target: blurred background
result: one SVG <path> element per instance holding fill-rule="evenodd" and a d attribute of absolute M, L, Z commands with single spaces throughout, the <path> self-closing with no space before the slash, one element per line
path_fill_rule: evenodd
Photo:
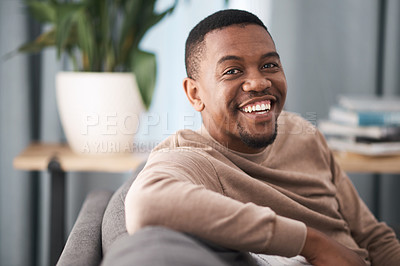
<path fill-rule="evenodd" d="M 143 115 L 143 121 L 149 121 L 149 117 L 159 116 L 160 120 L 148 130 L 141 128 L 135 141 L 144 144 L 149 149 L 177 130 L 183 128 L 197 129 L 201 124 L 200 116 L 194 112 L 186 99 L 182 87 L 182 81 L 185 76 L 184 63 L 184 42 L 191 28 L 207 15 L 227 7 L 249 10 L 259 16 L 270 30 L 282 59 L 288 83 L 286 110 L 298 113 L 315 123 L 328 116 L 329 107 L 335 104 L 339 94 L 368 95 L 382 94 L 388 96 L 400 95 L 400 1 L 394 0 L 305 0 L 301 1 L 281 0 L 232 0 L 227 3 L 223 0 L 181 0 L 174 12 L 146 34 L 141 44 L 144 49 L 155 52 L 157 56 L 157 77 L 155 94 L 149 112 Z M 13 160 L 31 141 L 54 142 L 66 142 L 57 111 L 55 96 L 55 73 L 69 68 L 67 60 L 57 61 L 55 49 L 49 49 L 37 55 L 18 54 L 7 60 L 1 59 L 0 74 L 0 265 L 48 265 L 49 239 L 49 216 L 50 178 L 48 172 L 34 172 L 18 171 L 13 168 Z M 364 201 L 374 211 L 379 207 L 381 219 L 398 230 L 400 222 L 400 175 L 382 175 L 377 179 L 371 174 L 350 174 L 351 178 Z M 14 50 L 23 43 L 36 37 L 42 28 L 29 17 L 20 0 L 0 0 L 0 57 Z M 72 227 L 86 194 L 93 189 L 117 189 L 131 173 L 118 174 L 69 172 L 67 176 L 67 234 Z M 173 1 L 159 0 L 156 9 L 163 10 Z"/>

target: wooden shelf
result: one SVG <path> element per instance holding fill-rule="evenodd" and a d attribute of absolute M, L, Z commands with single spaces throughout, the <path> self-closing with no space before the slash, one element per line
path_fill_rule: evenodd
<path fill-rule="evenodd" d="M 134 169 L 142 162 L 146 159 L 147 155 L 129 154 L 103 155 L 85 155 L 74 153 L 67 144 L 53 143 L 32 143 L 19 155 L 13 160 L 14 168 L 21 170 L 47 170 L 49 162 L 52 158 L 56 157 L 64 171 L 87 171 L 110 172 L 126 172 Z"/>
<path fill-rule="evenodd" d="M 371 173 L 400 173 L 400 155 L 384 156 L 369 156 L 352 153 L 346 152 L 335 152 L 334 154 L 335 158 L 344 171 L 348 172 Z"/>
<path fill-rule="evenodd" d="M 57 157 L 64 171 L 86 171 L 119 172 L 129 171 L 136 168 L 140 163 L 146 160 L 148 154 L 128 154 L 106 155 L 85 155 L 74 153 L 67 144 L 53 143 L 32 143 L 19 155 L 14 160 L 14 168 L 22 170 L 47 170 L 48 164 L 53 157 Z M 335 152 L 334 155 L 337 161 L 344 171 L 349 172 L 372 173 L 400 173 L 400 155 L 390 156 L 367 156 L 345 152 Z"/>

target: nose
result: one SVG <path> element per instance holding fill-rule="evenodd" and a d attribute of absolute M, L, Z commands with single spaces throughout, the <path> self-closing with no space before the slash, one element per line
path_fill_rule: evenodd
<path fill-rule="evenodd" d="M 245 92 L 252 91 L 262 91 L 271 87 L 272 85 L 270 80 L 266 77 L 260 74 L 256 75 L 252 75 L 254 76 L 247 78 L 242 87 Z"/>

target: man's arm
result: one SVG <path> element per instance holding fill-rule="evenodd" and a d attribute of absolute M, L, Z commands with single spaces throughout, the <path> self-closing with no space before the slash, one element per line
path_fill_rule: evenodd
<path fill-rule="evenodd" d="M 334 181 L 337 188 L 337 197 L 339 204 L 340 211 L 348 224 L 353 238 L 360 247 L 367 249 L 371 260 L 372 264 L 377 265 L 399 265 L 400 261 L 400 244 L 395 234 L 392 229 L 382 222 L 378 222 L 374 216 L 359 196 L 351 181 L 347 176 L 340 168 L 332 156 L 332 166 L 334 174 Z"/>
<path fill-rule="evenodd" d="M 218 178 L 212 165 L 200 155 L 193 152 L 173 151 L 165 152 L 161 151 L 151 155 L 145 168 L 135 181 L 129 191 L 125 201 L 127 231 L 132 234 L 142 227 L 150 225 L 162 225 L 178 231 L 190 233 L 225 247 L 240 250 L 291 257 L 299 254 L 305 242 L 306 228 L 303 223 L 276 215 L 270 208 L 256 205 L 252 203 L 243 203 L 222 195 L 223 191 L 218 182 Z M 197 179 L 192 178 L 199 175 Z"/>

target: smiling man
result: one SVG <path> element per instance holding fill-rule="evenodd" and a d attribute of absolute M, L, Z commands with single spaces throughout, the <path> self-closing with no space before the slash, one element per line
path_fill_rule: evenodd
<path fill-rule="evenodd" d="M 118 253 L 117 260 L 130 255 L 129 261 L 141 265 L 302 265 L 309 263 L 316 265 L 400 265 L 400 245 L 392 230 L 375 219 L 360 198 L 346 175 L 336 163 L 321 134 L 310 124 L 298 116 L 283 111 L 287 90 L 287 85 L 282 65 L 274 43 L 267 29 L 257 17 L 245 11 L 233 10 L 224 10 L 211 15 L 199 23 L 190 33 L 186 43 L 186 67 L 188 77 L 184 79 L 183 86 L 190 103 L 202 115 L 203 127 L 198 132 L 183 130 L 168 138 L 153 150 L 145 167 L 131 187 L 125 200 L 126 226 L 131 236 L 125 245 L 134 247 L 127 253 Z"/>

